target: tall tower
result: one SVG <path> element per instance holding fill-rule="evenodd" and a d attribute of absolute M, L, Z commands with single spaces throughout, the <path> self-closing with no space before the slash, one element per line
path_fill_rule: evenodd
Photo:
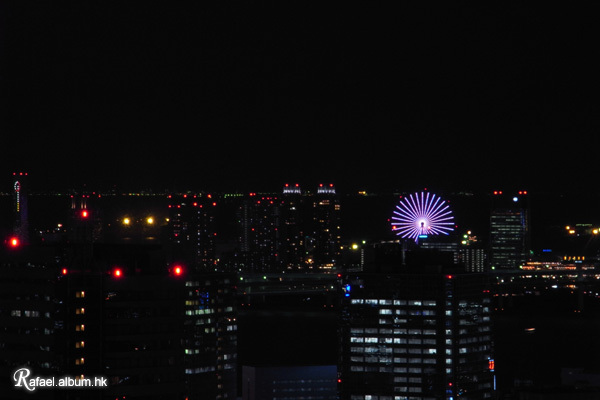
<path fill-rule="evenodd" d="M 189 195 L 169 195 L 170 245 L 172 249 L 174 260 L 193 264 L 198 271 L 215 271 L 215 245 L 216 229 L 215 220 L 217 203 L 211 194 Z"/>
<path fill-rule="evenodd" d="M 335 267 L 340 257 L 340 204 L 333 184 L 324 185 L 320 184 L 313 199 L 312 206 L 312 225 L 310 231 L 312 242 L 312 246 L 309 247 L 314 264 L 317 269 L 331 269 Z"/>
<path fill-rule="evenodd" d="M 492 197 L 492 206 L 490 218 L 490 242 L 489 244 L 490 268 L 511 269 L 515 269 L 524 264 L 529 256 L 530 244 L 529 206 L 528 195 L 527 191 L 519 191 L 515 193 L 505 193 L 502 191 L 494 191 Z"/>
<path fill-rule="evenodd" d="M 12 195 L 13 193 L 13 228 L 14 234 L 21 243 L 27 243 L 29 239 L 28 208 L 27 202 L 28 196 L 28 172 L 13 172 Z"/>

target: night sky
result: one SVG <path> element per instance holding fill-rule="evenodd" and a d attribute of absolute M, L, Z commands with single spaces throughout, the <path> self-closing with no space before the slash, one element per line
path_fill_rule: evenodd
<path fill-rule="evenodd" d="M 442 2 L 389 3 L 365 2 L 122 2 L 116 1 L 82 2 L 13 1 L 0 3 L 1 174 L 27 169 L 36 188 L 78 187 L 107 188 L 186 188 L 204 190 L 278 190 L 284 182 L 298 182 L 308 188 L 322 182 L 334 182 L 340 190 L 388 190 L 428 186 L 449 189 L 483 189 L 502 186 L 527 187 L 531 190 L 595 190 L 599 161 L 594 140 L 599 131 L 597 12 L 586 4 L 543 4 Z"/>

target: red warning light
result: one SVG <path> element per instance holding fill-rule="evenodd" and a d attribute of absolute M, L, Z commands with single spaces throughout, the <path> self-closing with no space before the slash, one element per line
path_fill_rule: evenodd
<path fill-rule="evenodd" d="M 114 269 L 112 273 L 113 277 L 117 278 L 121 278 L 123 276 L 123 272 L 122 269 L 117 267 L 117 268 Z"/>
<path fill-rule="evenodd" d="M 68 271 L 67 268 L 62 268 L 62 272 L 61 270 L 62 275 L 67 275 Z"/>
<path fill-rule="evenodd" d="M 81 215 L 82 218 L 87 218 L 89 216 L 89 212 L 88 211 L 84 209 L 85 210 L 82 210 L 80 215 Z"/>
<path fill-rule="evenodd" d="M 495 363 L 494 360 L 489 360 L 488 363 L 488 367 L 490 371 L 494 371 L 495 367 Z"/>
<path fill-rule="evenodd" d="M 20 243 L 19 238 L 15 236 L 16 237 L 11 237 L 8 242 L 10 246 L 10 247 L 14 248 L 19 247 Z"/>
<path fill-rule="evenodd" d="M 173 268 L 173 273 L 175 276 L 179 276 L 183 274 L 183 268 L 180 266 L 178 265 Z"/>

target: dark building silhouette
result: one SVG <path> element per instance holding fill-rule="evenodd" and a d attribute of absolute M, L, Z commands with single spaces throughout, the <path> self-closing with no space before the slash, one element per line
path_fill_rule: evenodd
<path fill-rule="evenodd" d="M 29 229 L 28 196 L 28 173 L 24 172 L 14 172 L 13 175 L 12 189 L 13 203 L 12 209 L 13 213 L 13 237 L 11 238 L 13 246 L 18 243 L 14 240 L 24 244 L 28 243 L 30 234 Z"/>
<path fill-rule="evenodd" d="M 106 379 L 106 388 L 40 389 L 35 398 L 78 399 L 235 399 L 237 388 L 237 323 L 235 301 L 235 275 L 205 271 L 198 251 L 175 258 L 170 252 L 171 246 L 153 237 L 132 239 L 131 232 L 119 241 L 119 229 L 106 231 L 108 215 L 102 208 L 102 201 L 86 195 L 73 195 L 71 203 L 70 216 L 63 239 L 16 246 L 6 243 L 2 250 L 0 269 L 2 292 L 0 299 L 0 317 L 3 321 L 0 338 L 1 371 L 4 377 L 0 392 L 11 398 L 25 398 L 31 394 L 15 387 L 11 377 L 16 368 L 27 367 L 37 376 L 70 376 L 80 383 L 98 376 Z"/>
<path fill-rule="evenodd" d="M 181 195 L 169 195 L 169 228 L 170 234 L 168 244 L 170 248 L 171 257 L 176 260 L 191 262 L 198 269 L 204 271 L 214 271 L 216 267 L 216 229 L 217 201 L 211 194 L 185 194 Z"/>
<path fill-rule="evenodd" d="M 342 277 L 343 296 L 340 332 L 339 384 L 341 399 L 355 400 L 378 399 L 479 399 L 492 398 L 494 390 L 493 357 L 490 300 L 487 278 L 484 274 L 466 273 L 462 267 L 454 265 L 452 253 L 418 249 L 406 250 L 401 243 L 384 243 L 373 245 L 368 252 L 363 272 L 348 273 Z"/>
<path fill-rule="evenodd" d="M 341 243 L 340 230 L 340 202 L 333 184 L 325 185 L 321 184 L 311 199 L 312 211 L 310 217 L 312 222 L 310 230 L 308 231 L 309 237 L 308 250 L 313 268 L 325 270 L 329 270 L 334 268 L 340 260 L 341 254 L 340 247 Z"/>
<path fill-rule="evenodd" d="M 282 400 L 303 399 L 338 400 L 337 387 L 337 367 L 333 365 L 299 366 L 255 366 L 243 366 L 242 373 L 242 400 Z"/>

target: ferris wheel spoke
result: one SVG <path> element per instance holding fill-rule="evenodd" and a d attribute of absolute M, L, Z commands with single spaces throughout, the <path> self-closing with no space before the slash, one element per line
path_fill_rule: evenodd
<path fill-rule="evenodd" d="M 394 211 L 391 219 L 392 231 L 403 238 L 411 238 L 418 241 L 420 235 L 447 235 L 454 230 L 454 218 L 451 210 L 447 203 L 441 198 L 432 193 L 424 191 L 410 194 L 401 198 Z"/>

